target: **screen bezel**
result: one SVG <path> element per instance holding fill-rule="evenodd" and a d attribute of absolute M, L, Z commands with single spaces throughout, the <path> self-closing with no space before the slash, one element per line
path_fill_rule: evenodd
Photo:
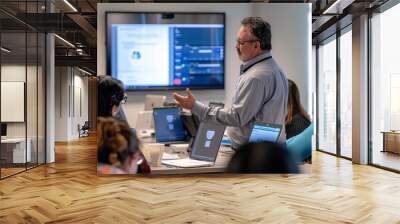
<path fill-rule="evenodd" d="M 195 152 L 194 147 L 198 145 L 199 144 L 198 141 L 201 141 L 198 138 L 194 137 L 194 139 L 191 146 L 190 145 L 191 149 L 189 157 L 192 159 L 200 160 L 202 161 L 211 162 L 215 163 L 216 160 L 221 146 L 222 138 L 223 138 L 226 127 L 227 126 L 224 126 L 220 125 L 221 129 L 221 136 L 219 136 L 218 141 L 220 142 L 215 154 L 213 155 L 214 159 L 212 160 L 206 160 L 202 158 L 197 157 L 197 155 L 193 153 Z M 198 129 L 196 133 L 196 136 L 197 136 L 204 127 L 206 125 L 210 122 L 211 124 L 218 125 L 214 123 L 212 123 L 212 121 L 208 121 L 206 122 L 201 122 Z"/>
<path fill-rule="evenodd" d="M 106 61 L 106 69 L 107 75 L 111 76 L 111 46 L 109 43 L 109 29 L 108 18 L 109 14 L 152 14 L 156 13 L 163 14 L 165 13 L 170 14 L 192 14 L 196 15 L 198 14 L 222 15 L 223 24 L 224 28 L 224 36 L 223 40 L 224 46 L 224 54 L 223 67 L 224 65 L 223 81 L 222 85 L 214 86 L 193 86 L 195 85 L 187 86 L 157 86 L 145 87 L 127 88 L 124 90 L 133 92 L 138 91 L 149 91 L 172 90 L 183 90 L 187 88 L 199 90 L 220 89 L 225 89 L 225 85 L 226 79 L 225 80 L 226 72 L 226 12 L 187 12 L 165 11 L 162 12 L 158 11 L 105 11 L 105 31 Z"/>
<path fill-rule="evenodd" d="M 283 125 L 276 124 L 263 122 L 255 122 L 253 125 L 253 127 L 250 133 L 249 140 L 248 140 L 250 143 L 250 138 L 254 128 L 257 125 L 267 127 L 276 128 L 280 128 L 279 133 L 276 139 L 275 138 L 275 143 L 277 143 L 278 142 L 280 138 L 282 133 Z"/>
<path fill-rule="evenodd" d="M 186 130 L 181 117 L 180 115 L 182 110 L 181 109 L 180 107 L 176 107 L 170 106 L 172 107 L 154 107 L 153 110 L 153 114 L 152 112 L 154 122 L 154 126 L 155 138 L 157 143 L 177 142 L 185 142 L 187 141 L 187 137 L 188 135 L 187 130 Z M 163 110 L 172 110 L 170 109 L 174 109 L 178 110 L 178 116 L 182 123 L 182 127 L 185 131 L 185 134 L 183 138 L 182 139 L 168 140 L 161 140 L 159 139 L 159 135 L 157 135 L 156 121 L 155 116 L 155 111 L 158 110 L 162 111 Z"/>

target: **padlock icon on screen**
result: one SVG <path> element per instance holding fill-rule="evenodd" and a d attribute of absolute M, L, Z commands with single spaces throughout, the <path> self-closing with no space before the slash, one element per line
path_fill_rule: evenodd
<path fill-rule="evenodd" d="M 209 148 L 211 146 L 211 142 L 215 134 L 215 131 L 213 130 L 208 130 L 206 134 L 206 138 L 207 138 L 205 142 L 205 145 L 203 145 L 207 148 Z"/>
<path fill-rule="evenodd" d="M 166 118 L 168 125 L 169 130 L 173 130 L 174 128 L 173 119 L 174 121 L 174 116 L 172 115 L 167 115 Z"/>

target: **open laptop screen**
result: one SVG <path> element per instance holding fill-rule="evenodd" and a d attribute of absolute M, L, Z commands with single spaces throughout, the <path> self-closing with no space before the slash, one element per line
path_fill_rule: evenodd
<path fill-rule="evenodd" d="M 153 111 L 154 120 L 155 132 L 156 141 L 158 142 L 185 141 L 187 135 L 182 122 L 180 115 L 180 107 L 160 107 L 158 108 L 154 108 Z"/>
<path fill-rule="evenodd" d="M 215 161 L 220 147 L 222 138 L 225 130 L 225 126 L 217 124 L 210 122 L 202 122 L 199 127 L 197 131 L 195 139 L 192 145 L 192 148 L 190 156 L 191 159 L 213 162 Z"/>
<path fill-rule="evenodd" d="M 273 142 L 277 142 L 281 132 L 282 127 L 283 126 L 279 125 L 264 123 L 255 123 L 252 130 L 250 137 L 249 142 L 257 142 L 264 141 Z"/>

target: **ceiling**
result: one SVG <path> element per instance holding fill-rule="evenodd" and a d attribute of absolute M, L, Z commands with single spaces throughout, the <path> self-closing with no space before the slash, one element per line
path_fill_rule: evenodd
<path fill-rule="evenodd" d="M 48 32 L 55 32 L 60 38 L 55 38 L 56 52 L 56 65 L 72 65 L 84 67 L 94 72 L 96 71 L 96 53 L 97 3 L 141 2 L 189 2 L 187 0 L 46 0 L 0 0 L 0 26 L 3 33 L 2 38 L 5 38 L 2 47 L 6 42 L 10 43 L 8 47 L 23 50 L 21 46 L 25 46 L 25 38 L 21 38 L 22 35 L 17 34 L 22 31 L 25 32 L 25 28 L 31 31 Z M 312 26 L 313 43 L 317 43 L 320 39 L 325 38 L 335 32 L 337 21 L 341 20 L 341 26 L 346 26 L 346 20 L 351 24 L 351 17 L 378 6 L 386 2 L 388 0 L 339 0 L 337 5 L 335 0 L 250 0 L 246 1 L 242 0 L 191 0 L 190 2 L 254 2 L 285 3 L 312 3 L 313 14 L 312 19 Z M 28 54 L 34 46 L 33 42 L 32 44 L 28 44 Z M 51 7 L 53 13 L 48 13 Z M 66 40 L 69 44 L 62 40 Z"/>

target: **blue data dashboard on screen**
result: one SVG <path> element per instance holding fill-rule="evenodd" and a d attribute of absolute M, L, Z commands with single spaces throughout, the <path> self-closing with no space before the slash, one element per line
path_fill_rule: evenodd
<path fill-rule="evenodd" d="M 111 24 L 111 75 L 122 81 L 127 89 L 181 88 L 190 87 L 199 87 L 224 88 L 224 24 Z"/>
<path fill-rule="evenodd" d="M 180 112 L 179 108 L 154 108 L 153 113 L 155 128 L 155 134 L 157 142 L 180 141 L 184 141 L 187 135 L 180 117 Z"/>
<path fill-rule="evenodd" d="M 264 141 L 273 142 L 277 142 L 278 139 L 280 134 L 281 129 L 280 127 L 276 127 L 265 125 L 259 125 L 255 124 L 253 128 L 250 137 L 249 142 L 257 142 Z"/>

